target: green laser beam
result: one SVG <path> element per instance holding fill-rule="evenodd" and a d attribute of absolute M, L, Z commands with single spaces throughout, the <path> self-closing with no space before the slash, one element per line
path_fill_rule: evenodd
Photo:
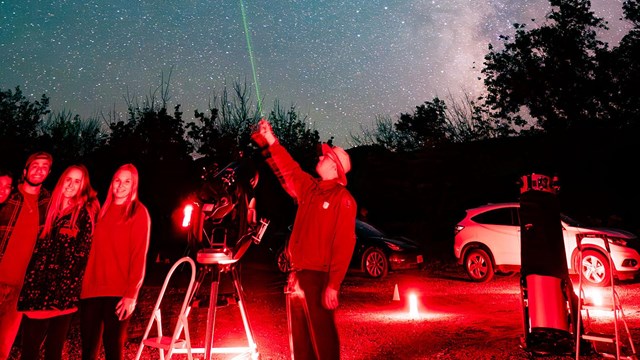
<path fill-rule="evenodd" d="M 251 65 L 254 84 L 255 84 L 257 100 L 258 111 L 259 111 L 261 117 L 263 117 L 261 100 L 257 75 L 253 53 L 251 45 L 250 35 L 247 23 L 247 19 L 243 0 L 240 0 L 240 4 L 245 34 L 250 61 Z"/>

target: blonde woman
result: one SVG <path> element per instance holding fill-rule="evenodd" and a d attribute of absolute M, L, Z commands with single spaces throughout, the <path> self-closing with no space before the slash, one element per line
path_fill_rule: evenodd
<path fill-rule="evenodd" d="M 138 200 L 138 172 L 134 165 L 126 164 L 117 169 L 112 179 L 106 199 L 100 212 L 94 233 L 94 238 L 82 287 L 80 313 L 81 323 L 82 359 L 97 359 L 100 352 L 100 344 L 102 339 L 106 360 L 123 360 L 124 345 L 127 339 L 127 328 L 130 317 L 135 308 L 138 294 L 143 282 L 150 234 L 150 218 L 147 208 Z"/>
<path fill-rule="evenodd" d="M 61 359 L 64 345 L 73 315 L 77 310 L 80 292 L 81 280 L 85 270 L 91 245 L 95 221 L 100 207 L 94 190 L 91 186 L 87 169 L 84 165 L 72 165 L 65 170 L 59 179 L 53 193 L 46 213 L 44 226 L 35 247 L 26 272 L 23 286 L 18 301 L 18 310 L 24 312 L 21 360 L 40 359 L 40 354 L 44 353 L 46 360 Z"/>

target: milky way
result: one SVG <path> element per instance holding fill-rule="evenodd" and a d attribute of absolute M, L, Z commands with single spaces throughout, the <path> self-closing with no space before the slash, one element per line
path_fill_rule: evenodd
<path fill-rule="evenodd" d="M 412 113 L 415 107 L 438 96 L 460 98 L 466 93 L 476 97 L 482 90 L 482 82 L 478 78 L 489 43 L 500 45 L 499 35 L 513 35 L 513 23 L 525 23 L 529 28 L 542 23 L 550 8 L 545 0 L 363 0 L 332 1 L 324 0 L 244 0 L 246 18 L 242 16 L 241 1 L 151 0 L 58 0 L 54 1 L 0 0 L 0 89 L 7 90 L 20 86 L 25 94 L 34 100 L 45 94 L 51 98 L 51 109 L 90 117 L 126 109 L 125 98 L 143 100 L 150 97 L 171 71 L 169 108 L 180 104 L 186 120 L 193 119 L 193 110 L 206 111 L 213 96 L 237 83 L 247 83 L 256 106 L 256 91 L 262 97 L 262 114 L 269 114 L 276 100 L 287 110 L 293 104 L 300 114 L 308 117 L 310 127 L 317 129 L 324 142 L 334 135 L 336 143 L 349 147 L 350 134 L 358 134 L 362 126 L 372 128 L 377 114 L 396 118 L 401 113 Z M 592 10 L 609 23 L 610 30 L 601 32 L 601 39 L 614 46 L 630 27 L 622 21 L 621 0 L 592 0 Z M 244 23 L 249 29 L 251 47 L 247 46 Z M 253 59 L 258 88 L 255 87 L 250 55 Z"/>

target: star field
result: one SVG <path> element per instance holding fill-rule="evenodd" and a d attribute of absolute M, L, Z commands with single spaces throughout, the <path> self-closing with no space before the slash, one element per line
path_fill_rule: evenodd
<path fill-rule="evenodd" d="M 512 35 L 515 21 L 532 27 L 531 18 L 541 24 L 550 8 L 547 0 L 355 0 L 343 1 L 321 0 L 244 0 L 246 24 L 250 32 L 251 49 L 262 102 L 262 114 L 269 114 L 276 99 L 285 110 L 294 104 L 302 116 L 307 115 L 311 127 L 318 130 L 323 141 L 334 135 L 336 144 L 349 147 L 349 133 L 357 134 L 362 126 L 372 128 L 377 114 L 395 118 L 401 113 L 411 113 L 417 106 L 438 96 L 446 100 L 449 94 L 460 99 L 464 92 L 474 97 L 480 94 L 483 83 L 478 79 L 489 42 L 499 46 L 498 35 Z M 45 94 L 51 98 L 51 109 L 90 117 L 114 111 L 125 114 L 127 99 L 141 101 L 155 94 L 163 78 L 166 82 L 170 71 L 169 106 L 181 105 L 185 120 L 191 120 L 194 110 L 205 111 L 214 95 L 219 94 L 225 86 L 231 91 L 234 83 L 247 83 L 253 94 L 253 105 L 257 104 L 249 47 L 246 41 L 240 1 L 154 0 L 0 0 L 0 87 L 5 90 L 20 86 L 24 93 L 34 100 Z M 628 24 L 622 22 L 622 0 L 592 0 L 592 11 L 609 22 L 609 30 L 601 33 L 601 39 L 614 46 L 628 30 Z"/>

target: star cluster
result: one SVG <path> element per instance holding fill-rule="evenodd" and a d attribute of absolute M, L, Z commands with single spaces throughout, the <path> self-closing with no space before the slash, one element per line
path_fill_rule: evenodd
<path fill-rule="evenodd" d="M 90 117 L 115 112 L 125 113 L 127 101 L 139 101 L 159 95 L 161 81 L 169 81 L 170 107 L 180 104 L 186 120 L 192 119 L 193 110 L 205 111 L 215 96 L 225 88 L 231 90 L 234 83 L 247 84 L 257 105 L 256 91 L 260 94 L 263 114 L 268 114 L 277 100 L 285 110 L 293 105 L 320 134 L 323 142 L 333 136 L 337 144 L 349 147 L 350 134 L 358 134 L 362 126 L 372 128 L 377 115 L 396 117 L 401 113 L 411 113 L 416 107 L 436 96 L 460 98 L 465 94 L 475 97 L 482 91 L 482 82 L 478 79 L 489 44 L 499 45 L 499 35 L 513 35 L 513 23 L 542 23 L 550 8 L 547 0 L 236 0 L 201 1 L 197 0 L 0 0 L 0 86 L 4 91 L 19 86 L 27 96 L 37 99 L 44 93 L 51 98 L 51 109 Z M 610 30 L 601 32 L 601 39 L 614 46 L 629 29 L 622 20 L 622 0 L 592 0 L 592 11 L 609 22 Z M 245 24 L 249 31 L 250 47 L 245 32 Z"/>

